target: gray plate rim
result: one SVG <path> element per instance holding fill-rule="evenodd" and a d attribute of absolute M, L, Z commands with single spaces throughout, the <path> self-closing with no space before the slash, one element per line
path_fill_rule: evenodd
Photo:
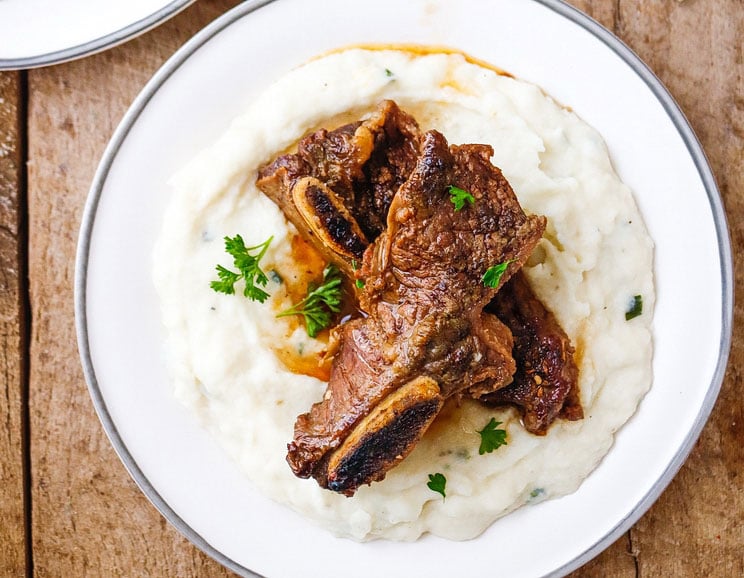
<path fill-rule="evenodd" d="M 610 545 L 634 524 L 650 507 L 667 487 L 686 459 L 699 436 L 715 404 L 724 376 L 731 346 L 733 310 L 733 269 L 731 243 L 722 199 L 713 174 L 701 145 L 685 116 L 667 89 L 643 61 L 615 35 L 587 15 L 561 0 L 531 0 L 553 11 L 589 32 L 613 51 L 641 78 L 661 104 L 682 138 L 702 180 L 712 212 L 718 241 L 722 291 L 721 328 L 718 359 L 704 400 L 692 426 L 679 450 L 662 475 L 626 517 L 618 522 L 606 535 L 573 559 L 544 576 L 554 578 L 564 576 L 584 564 Z M 145 495 L 168 521 L 192 543 L 224 566 L 242 576 L 255 577 L 259 575 L 223 554 L 204 539 L 177 514 L 152 485 L 130 454 L 109 413 L 99 387 L 88 341 L 86 301 L 87 270 L 91 238 L 97 207 L 110 169 L 121 146 L 132 127 L 150 100 L 171 75 L 195 52 L 217 34 L 241 18 L 276 0 L 246 0 L 204 28 L 172 56 L 151 79 L 134 101 L 118 127 L 105 151 L 94 178 L 85 206 L 78 242 L 75 277 L 75 312 L 78 343 L 84 374 L 96 411 L 111 442 L 124 465 Z"/>
<path fill-rule="evenodd" d="M 125 42 L 150 30 L 178 13 L 194 2 L 196 0 L 174 0 L 150 15 L 120 29 L 113 32 L 78 45 L 59 50 L 41 54 L 18 58 L 0 58 L 0 70 L 23 70 L 59 64 L 88 56 L 108 49 Z"/>

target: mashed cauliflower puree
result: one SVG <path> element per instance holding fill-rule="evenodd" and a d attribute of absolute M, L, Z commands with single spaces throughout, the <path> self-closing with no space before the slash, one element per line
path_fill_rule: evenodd
<path fill-rule="evenodd" d="M 601 136 L 535 86 L 498 73 L 456 54 L 350 49 L 326 55 L 292 71 L 266 90 L 214 145 L 204 151 L 173 179 L 174 192 L 155 251 L 155 281 L 162 303 L 169 363 L 177 398 L 193 410 L 260 491 L 340 535 L 360 540 L 379 538 L 411 541 L 426 532 L 461 541 L 478 535 L 495 520 L 520 506 L 573 492 L 610 449 L 614 433 L 631 417 L 651 382 L 651 316 L 654 300 L 651 242 L 629 190 L 615 174 Z M 320 488 L 315 481 L 295 478 L 285 461 L 287 443 L 292 439 L 294 419 L 322 397 L 326 384 L 318 378 L 290 371 L 275 352 L 291 350 L 297 359 L 313 359 L 326 348 L 322 340 L 310 339 L 296 318 L 276 318 L 276 313 L 293 303 L 286 286 L 302 278 L 307 267 L 292 244 L 296 232 L 277 207 L 254 186 L 258 167 L 291 148 L 302 136 L 321 127 L 332 128 L 373 110 L 381 99 L 392 99 L 417 119 L 423 130 L 438 129 L 452 144 L 485 143 L 494 147 L 493 161 L 507 177 L 526 211 L 547 216 L 548 228 L 525 270 L 536 294 L 553 311 L 576 347 L 585 419 L 575 422 L 557 420 L 544 438 L 526 433 L 513 409 L 493 410 L 471 401 L 448 405 L 411 455 L 381 482 L 362 487 L 351 499 Z M 210 290 L 216 264 L 233 265 L 224 250 L 223 237 L 241 234 L 249 246 L 274 238 L 261 264 L 271 279 L 266 290 L 273 296 L 264 304 Z M 493 417 L 504 423 L 508 444 L 489 454 L 479 455 L 480 431 Z M 429 473 L 446 476 L 446 499 L 426 486 Z M 625 315 L 636 294 L 643 297 L 643 314 L 627 322 Z"/>

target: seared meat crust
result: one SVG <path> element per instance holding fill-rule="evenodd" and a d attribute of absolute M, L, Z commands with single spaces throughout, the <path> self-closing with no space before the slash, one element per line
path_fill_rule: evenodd
<path fill-rule="evenodd" d="M 361 262 L 365 247 L 384 230 L 389 206 L 396 191 L 412 171 L 416 163 L 421 135 L 416 121 L 391 101 L 384 101 L 366 121 L 347 124 L 332 131 L 321 129 L 300 140 L 297 154 L 282 155 L 259 170 L 257 186 L 278 205 L 303 236 L 320 250 L 328 260 L 335 263 L 350 277 L 353 272 L 352 261 Z"/>
<path fill-rule="evenodd" d="M 358 299 L 365 317 L 351 321 L 339 327 L 340 339 L 325 397 L 296 421 L 294 440 L 289 444 L 288 461 L 297 476 L 314 476 L 321 484 L 351 495 L 359 485 L 381 479 L 399 455 L 405 455 L 419 439 L 431 419 L 417 419 L 418 431 L 406 428 L 406 442 L 389 445 L 395 455 L 378 456 L 379 467 L 366 475 L 342 476 L 328 465 L 348 462 L 345 456 L 333 455 L 352 430 L 384 400 L 402 387 L 422 377 L 435 381 L 439 390 L 437 396 L 413 396 L 406 408 L 421 405 L 420 400 L 445 399 L 483 381 L 501 385 L 509 381 L 514 370 L 510 335 L 495 317 L 481 314 L 498 289 L 485 286 L 481 281 L 486 270 L 497 263 L 510 262 L 502 283 L 521 267 L 542 235 L 545 218 L 525 215 L 504 176 L 489 161 L 492 151 L 488 146 L 472 145 L 450 148 L 442 135 L 433 130 L 425 135 L 416 167 L 391 201 L 385 229 L 365 253 L 361 275 L 366 281 Z M 476 202 L 466 210 L 455 211 L 447 193 L 449 184 L 469 190 Z M 399 416 L 411 415 L 406 411 L 398 411 Z"/>
<path fill-rule="evenodd" d="M 542 436 L 557 415 L 573 420 L 582 418 L 573 346 L 553 316 L 537 299 L 519 270 L 544 231 L 544 218 L 525 216 L 504 176 L 489 162 L 493 150 L 483 145 L 448 146 L 443 136 L 435 131 L 422 135 L 415 120 L 391 101 L 384 101 L 367 120 L 313 133 L 300 141 L 297 154 L 283 155 L 259 171 L 258 185 L 307 239 L 349 276 L 366 280 L 358 296 L 363 317 L 349 321 L 335 330 L 334 361 L 325 398 L 296 419 L 294 440 L 288 445 L 288 463 L 299 477 L 313 477 L 324 487 L 350 495 L 361 485 L 385 478 L 386 472 L 410 452 L 451 395 L 467 395 L 493 405 L 516 405 L 528 430 Z M 455 212 L 446 192 L 450 184 L 471 192 L 476 202 Z M 490 266 L 510 262 L 499 288 L 485 288 L 481 276 Z"/>
<path fill-rule="evenodd" d="M 495 313 L 512 331 L 515 345 L 513 352 L 518 367 L 511 384 L 480 396 L 480 400 L 489 405 L 514 405 L 519 409 L 526 429 L 535 435 L 545 435 L 551 423 L 559 416 L 572 421 L 583 419 L 583 412 L 579 397 L 578 382 L 578 368 L 574 359 L 574 347 L 554 316 L 534 295 L 525 276 L 521 272 L 514 275 L 495 297 L 486 309 Z"/>

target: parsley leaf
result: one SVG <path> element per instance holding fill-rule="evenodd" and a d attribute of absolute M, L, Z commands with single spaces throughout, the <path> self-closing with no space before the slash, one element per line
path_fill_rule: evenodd
<path fill-rule="evenodd" d="M 530 499 L 534 499 L 544 494 L 545 490 L 542 488 L 537 488 L 533 489 L 530 493 Z"/>
<path fill-rule="evenodd" d="M 472 194 L 465 190 L 452 185 L 451 184 L 448 188 L 450 196 L 450 201 L 455 205 L 454 210 L 457 212 L 464 208 L 466 202 L 473 206 L 475 200 Z"/>
<path fill-rule="evenodd" d="M 338 313 L 341 309 L 342 281 L 341 273 L 335 265 L 329 264 L 323 271 L 323 282 L 317 287 L 310 287 L 307 295 L 303 300 L 286 310 L 278 314 L 277 317 L 296 315 L 302 315 L 305 319 L 306 330 L 309 336 L 314 338 L 322 330 L 330 325 L 334 313 Z"/>
<path fill-rule="evenodd" d="M 446 496 L 445 492 L 446 480 L 444 475 L 440 473 L 436 473 L 434 474 L 429 474 L 429 481 L 427 485 L 432 491 L 440 493 L 443 497 L 443 500 Z"/>
<path fill-rule="evenodd" d="M 501 278 L 506 271 L 508 267 L 515 260 L 511 260 L 489 267 L 483 276 L 482 281 L 485 286 L 493 288 L 497 288 L 501 279 Z"/>
<path fill-rule="evenodd" d="M 215 266 L 219 280 L 211 281 L 210 286 L 214 291 L 230 295 L 235 293 L 235 283 L 241 279 L 245 282 L 243 295 L 248 298 L 262 303 L 269 297 L 268 293 L 261 289 L 257 285 L 265 286 L 269 280 L 259 266 L 259 262 L 264 255 L 273 239 L 272 235 L 264 243 L 251 247 L 246 247 L 243 239 L 239 234 L 231 238 L 225 236 L 225 251 L 233 257 L 234 267 L 238 269 L 237 273 L 219 265 Z"/>
<path fill-rule="evenodd" d="M 495 420 L 495 418 L 491 418 L 488 424 L 483 429 L 478 431 L 481 437 L 481 441 L 479 449 L 479 455 L 492 452 L 503 445 L 507 445 L 506 438 L 507 434 L 506 430 L 495 428 L 502 423 Z"/>
<path fill-rule="evenodd" d="M 630 320 L 641 315 L 643 307 L 642 295 L 635 295 L 629 309 L 626 311 L 625 316 L 626 321 Z"/>

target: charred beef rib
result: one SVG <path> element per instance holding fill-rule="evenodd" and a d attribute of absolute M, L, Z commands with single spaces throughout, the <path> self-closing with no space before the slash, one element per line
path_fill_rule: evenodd
<path fill-rule="evenodd" d="M 365 249 L 384 229 L 390 204 L 395 193 L 412 172 L 418 157 L 421 134 L 415 119 L 403 111 L 392 101 L 383 101 L 375 112 L 365 121 L 348 124 L 332 131 L 322 129 L 302 139 L 299 144 L 297 154 L 283 155 L 260 170 L 257 182 L 258 187 L 279 206 L 302 235 L 319 249 L 326 259 L 335 263 L 349 276 L 353 275 L 353 261 L 361 263 Z"/>
<path fill-rule="evenodd" d="M 456 257 L 446 245 L 459 229 L 444 227 L 429 237 L 424 223 L 400 225 L 401 219 L 388 214 L 394 195 L 416 168 L 418 175 L 394 207 L 404 215 L 421 202 L 438 201 L 435 212 L 453 208 L 442 191 L 412 197 L 411 190 L 440 162 L 439 173 L 479 170 L 509 187 L 499 172 L 490 165 L 488 147 L 454 147 L 446 154 L 432 144 L 442 135 L 431 136 L 428 155 L 419 153 L 424 139 L 415 120 L 391 101 L 383 101 L 368 119 L 329 131 L 322 129 L 301 140 L 297 154 L 283 155 L 259 171 L 258 186 L 278 205 L 303 236 L 351 277 L 369 244 L 386 231 L 388 218 L 401 230 L 414 231 L 414 242 L 408 241 L 407 251 L 424 262 L 411 269 L 397 269 L 388 253 L 393 245 L 392 232 L 377 242 L 359 275 L 368 278 L 360 299 L 372 319 L 355 321 L 338 328 L 339 346 L 325 400 L 297 420 L 294 442 L 290 443 L 288 461 L 297 475 L 317 478 L 321 485 L 350 495 L 358 485 L 383 478 L 386 471 L 409 452 L 441 408 L 443 400 L 454 392 L 480 399 L 491 405 L 515 405 L 522 413 L 527 430 L 542 435 L 557 414 L 568 419 L 581 419 L 576 370 L 571 343 L 552 315 L 542 306 L 519 271 L 476 320 L 469 310 L 461 325 L 444 319 L 438 325 L 423 313 L 428 309 L 453 317 L 459 310 L 429 286 Z M 468 346 L 484 359 L 480 372 L 467 369 Z M 433 266 L 427 269 L 425 250 L 437 246 L 443 255 L 430 255 Z M 467 286 L 458 286 L 452 296 L 457 300 Z M 471 174 L 462 180 L 463 188 L 477 178 Z M 460 343 L 469 327 L 472 343 Z M 414 287 L 426 300 L 416 305 Z M 483 225 L 492 227 L 494 214 L 488 214 Z M 522 264 L 514 261 L 504 279 Z M 504 388 L 512 372 L 515 381 Z M 438 376 L 437 362 L 444 371 Z M 404 295 L 408 301 L 395 301 Z"/>
<path fill-rule="evenodd" d="M 524 274 L 520 270 L 500 290 L 485 310 L 494 313 L 512 332 L 514 339 L 513 353 L 517 368 L 511 383 L 504 388 L 495 388 L 478 398 L 486 404 L 497 406 L 511 404 L 519 409 L 525 429 L 536 435 L 546 435 L 549 426 L 559 416 L 572 421 L 583 419 L 583 412 L 579 397 L 578 382 L 578 368 L 574 359 L 574 349 L 568 337 L 553 315 L 534 295 Z"/>
<path fill-rule="evenodd" d="M 505 177 L 489 162 L 493 149 L 482 145 L 449 146 L 440 132 L 426 132 L 414 170 L 392 198 L 385 228 L 365 253 L 361 271 L 366 283 L 359 296 L 360 308 L 367 315 L 339 327 L 339 344 L 324 399 L 296 420 L 294 440 L 289 444 L 288 461 L 294 472 L 301 477 L 313 476 L 324 487 L 350 495 L 361 485 L 383 479 L 387 471 L 410 452 L 448 397 L 483 382 L 501 385 L 509 382 L 514 371 L 511 334 L 495 316 L 481 314 L 498 290 L 482 284 L 483 274 L 494 264 L 509 263 L 501 283 L 522 266 L 543 234 L 545 218 L 525 215 Z M 455 211 L 448 194 L 450 184 L 469 191 L 476 201 L 465 210 Z"/>

